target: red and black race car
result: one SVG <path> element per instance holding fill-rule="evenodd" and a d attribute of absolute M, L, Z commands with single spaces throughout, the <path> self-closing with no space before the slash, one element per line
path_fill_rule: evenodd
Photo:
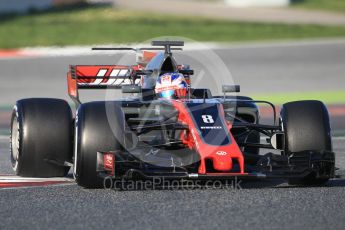
<path fill-rule="evenodd" d="M 105 178 L 133 180 L 160 178 L 188 180 L 204 179 L 259 178 L 286 178 L 290 184 L 309 185 L 322 185 L 335 175 L 335 157 L 332 147 L 330 123 L 327 109 L 321 101 L 297 101 L 284 104 L 277 118 L 275 105 L 266 101 L 257 101 L 245 96 L 232 96 L 227 94 L 239 91 L 239 86 L 226 84 L 222 87 L 224 95 L 214 97 L 209 89 L 192 88 L 191 83 L 193 72 L 187 65 L 178 65 L 172 54 L 172 50 L 180 50 L 184 43 L 180 41 L 152 41 L 152 47 L 139 49 L 142 55 L 134 66 L 107 65 L 79 65 L 71 66 L 67 76 L 69 94 L 76 106 L 76 114 L 74 118 L 68 102 L 58 99 L 46 99 L 36 98 L 19 100 L 14 107 L 11 130 L 11 155 L 12 165 L 17 175 L 25 177 L 64 177 L 72 166 L 77 184 L 89 188 L 101 187 Z M 160 98 L 152 83 L 159 77 L 167 73 L 176 73 L 183 76 L 188 87 L 186 93 L 178 97 Z M 118 100 L 109 100 L 81 103 L 79 99 L 79 89 L 118 89 L 133 96 Z M 272 125 L 260 124 L 258 104 L 266 104 L 272 108 Z M 131 48 L 93 48 L 100 50 L 126 50 Z M 265 154 L 260 154 L 260 149 L 272 149 Z"/>

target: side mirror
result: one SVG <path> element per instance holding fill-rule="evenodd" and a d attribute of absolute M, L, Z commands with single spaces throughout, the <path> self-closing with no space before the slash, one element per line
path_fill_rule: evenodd
<path fill-rule="evenodd" d="M 141 86 L 135 85 L 123 85 L 122 88 L 122 93 L 141 93 Z"/>
<path fill-rule="evenodd" d="M 227 93 L 240 92 L 240 85 L 223 85 L 222 87 L 222 91 L 224 94 Z"/>

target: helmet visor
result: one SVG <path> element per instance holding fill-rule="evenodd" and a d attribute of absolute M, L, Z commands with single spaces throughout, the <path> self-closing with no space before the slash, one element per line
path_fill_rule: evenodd
<path fill-rule="evenodd" d="M 167 91 L 163 91 L 160 93 L 160 97 L 163 98 L 173 98 L 174 94 L 175 94 L 175 90 L 165 90 Z"/>

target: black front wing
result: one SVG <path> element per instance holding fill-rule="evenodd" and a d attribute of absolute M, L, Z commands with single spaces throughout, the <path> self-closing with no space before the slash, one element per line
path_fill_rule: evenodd
<path fill-rule="evenodd" d="M 204 174 L 197 173 L 198 162 L 192 165 L 184 166 L 178 166 L 173 163 L 170 158 L 165 159 L 170 166 L 158 166 L 151 162 L 146 162 L 130 154 L 119 151 L 106 153 L 102 152 L 98 152 L 97 169 L 100 177 L 111 177 L 114 179 L 127 179 L 131 180 L 140 179 L 151 179 L 159 177 L 166 179 L 217 179 L 250 178 L 303 178 L 311 174 L 315 174 L 316 178 L 333 178 L 335 169 L 334 166 L 335 158 L 333 152 L 324 152 L 306 151 L 292 154 L 289 156 L 283 156 L 271 153 L 261 156 L 256 166 L 246 165 L 246 171 L 244 174 L 238 173 L 236 164 L 231 172 L 211 172 Z M 105 154 L 111 154 L 114 156 L 113 169 L 105 168 L 103 160 Z"/>

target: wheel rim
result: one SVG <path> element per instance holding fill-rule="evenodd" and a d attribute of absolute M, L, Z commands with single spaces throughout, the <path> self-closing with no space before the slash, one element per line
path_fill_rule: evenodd
<path fill-rule="evenodd" d="M 17 171 L 18 162 L 19 158 L 19 147 L 20 137 L 19 124 L 17 118 L 17 116 L 16 115 L 13 119 L 12 123 L 11 132 L 11 160 L 14 171 Z"/>

